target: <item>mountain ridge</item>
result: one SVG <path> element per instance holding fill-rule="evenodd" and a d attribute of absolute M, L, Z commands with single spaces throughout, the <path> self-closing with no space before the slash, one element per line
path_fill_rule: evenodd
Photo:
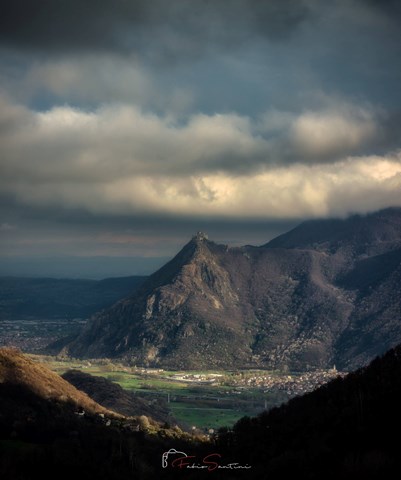
<path fill-rule="evenodd" d="M 401 209 L 392 208 L 364 216 L 355 216 L 345 220 L 309 221 L 260 247 L 230 247 L 214 243 L 200 232 L 191 239 L 172 260 L 148 278 L 137 291 L 92 318 L 77 338 L 63 350 L 75 356 L 94 357 L 100 356 L 121 357 L 133 363 L 170 368 L 226 368 L 230 367 L 300 369 L 331 367 L 334 362 L 342 368 L 356 368 L 401 341 L 400 311 L 401 283 L 399 279 L 401 272 Z M 336 235 L 328 228 L 322 228 L 328 223 L 337 231 Z M 300 230 L 299 243 L 294 242 Z"/>

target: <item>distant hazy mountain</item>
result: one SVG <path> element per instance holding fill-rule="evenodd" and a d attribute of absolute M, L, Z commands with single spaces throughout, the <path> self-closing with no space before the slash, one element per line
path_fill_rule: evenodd
<path fill-rule="evenodd" d="M 0 276 L 13 276 L 29 278 L 57 278 L 86 279 L 99 280 L 107 278 L 112 278 L 128 276 L 147 276 L 155 271 L 168 261 L 171 257 L 148 257 L 92 256 L 88 257 L 82 256 L 70 256 L 66 255 L 56 256 L 36 256 L 32 257 L 26 256 L 2 256 L 0 251 Z"/>
<path fill-rule="evenodd" d="M 76 340 L 66 346 L 66 351 L 77 357 L 124 357 L 135 363 L 175 368 L 258 367 L 300 369 L 331 366 L 335 363 L 339 368 L 352 368 L 366 363 L 376 355 L 384 352 L 401 341 L 401 209 L 392 208 L 365 216 L 354 216 L 344 220 L 310 221 L 260 247 L 244 247 L 232 248 L 209 241 L 204 234 L 198 234 L 167 264 L 147 279 L 135 293 L 93 317 Z"/>
<path fill-rule="evenodd" d="M 104 279 L 100 281 L 45 278 L 0 277 L 0 319 L 13 319 L 30 318 L 34 319 L 53 318 L 86 318 L 103 308 L 109 307 L 123 297 L 131 293 L 144 281 L 146 277 L 133 276 L 129 277 Z"/>

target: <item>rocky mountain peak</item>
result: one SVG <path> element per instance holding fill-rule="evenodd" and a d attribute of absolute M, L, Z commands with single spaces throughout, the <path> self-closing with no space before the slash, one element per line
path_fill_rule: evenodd
<path fill-rule="evenodd" d="M 203 242 L 204 240 L 208 240 L 208 236 L 206 233 L 199 231 L 192 237 L 192 240 L 197 243 Z"/>
<path fill-rule="evenodd" d="M 75 357 L 123 357 L 135 363 L 174 368 L 252 367 L 302 369 L 330 367 L 335 363 L 341 367 L 362 365 L 378 354 L 401 342 L 401 304 L 401 209 L 392 209 L 365 216 L 350 217 L 344 220 L 327 220 L 307 222 L 261 247 L 245 248 L 228 248 L 210 241 L 204 233 L 198 231 L 171 261 L 152 275 L 135 293 L 92 318 L 77 339 L 67 346 L 67 350 Z"/>

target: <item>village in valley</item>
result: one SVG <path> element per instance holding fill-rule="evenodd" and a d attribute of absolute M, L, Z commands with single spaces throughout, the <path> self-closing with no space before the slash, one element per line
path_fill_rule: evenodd
<path fill-rule="evenodd" d="M 251 371 L 236 372 L 228 374 L 220 373 L 178 373 L 170 377 L 177 381 L 192 384 L 218 386 L 224 385 L 233 387 L 233 390 L 229 393 L 240 394 L 248 389 L 259 389 L 264 393 L 268 393 L 278 391 L 285 393 L 289 398 L 306 393 L 310 392 L 339 376 L 343 377 L 347 373 L 338 371 L 334 365 L 333 368 L 328 370 L 317 370 L 295 374 L 269 373 L 262 371 Z"/>

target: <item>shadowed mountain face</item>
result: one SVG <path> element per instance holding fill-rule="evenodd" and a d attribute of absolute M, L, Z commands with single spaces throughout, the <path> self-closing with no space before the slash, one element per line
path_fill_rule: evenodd
<path fill-rule="evenodd" d="M 344 220 L 334 219 L 306 221 L 289 232 L 275 238 L 266 245 L 271 248 L 297 248 L 314 249 L 329 253 L 334 253 L 339 251 L 352 253 L 356 255 L 375 255 L 392 250 L 400 246 L 401 216 L 401 208 L 390 208 L 365 216 L 353 216 Z"/>
<path fill-rule="evenodd" d="M 66 346 L 66 352 L 78 357 L 124 357 L 133 363 L 174 368 L 259 367 L 301 369 L 312 367 L 328 367 L 335 363 L 342 368 L 353 368 L 363 364 L 401 341 L 401 209 L 388 209 L 365 217 L 355 216 L 345 220 L 331 220 L 307 222 L 263 246 L 231 248 L 211 242 L 202 234 L 196 235 L 178 254 L 175 258 L 154 274 L 131 296 L 93 317 L 75 341 Z"/>

